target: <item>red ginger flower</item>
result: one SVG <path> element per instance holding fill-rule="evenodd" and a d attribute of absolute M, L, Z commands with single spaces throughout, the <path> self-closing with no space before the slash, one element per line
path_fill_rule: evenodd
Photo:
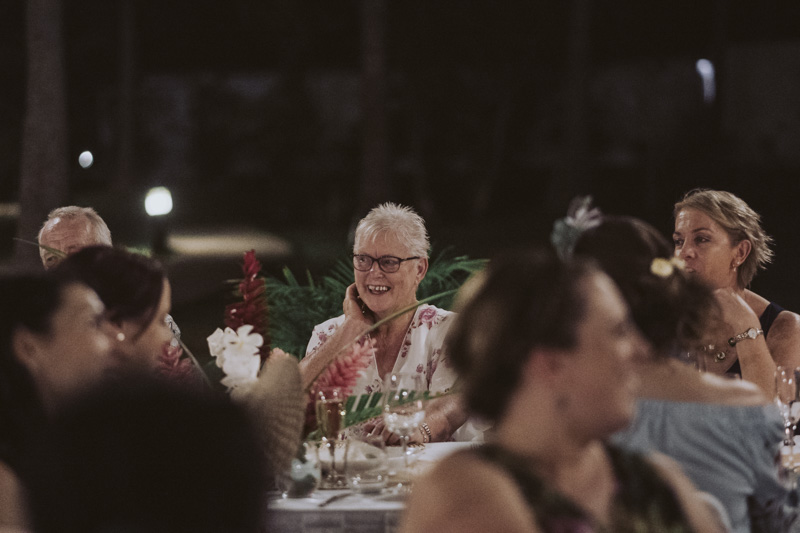
<path fill-rule="evenodd" d="M 305 435 L 316 427 L 316 417 L 315 406 L 317 392 L 324 388 L 339 387 L 345 397 L 352 394 L 353 388 L 361 373 L 369 364 L 373 357 L 375 341 L 369 337 L 365 337 L 353 343 L 348 351 L 336 358 L 317 379 L 312 386 L 309 394 L 306 413 Z"/>
<path fill-rule="evenodd" d="M 253 326 L 253 332 L 261 334 L 264 339 L 260 352 L 262 363 L 270 352 L 270 340 L 268 334 L 268 326 L 266 288 L 264 278 L 259 276 L 262 266 L 256 258 L 254 249 L 244 253 L 243 278 L 239 285 L 239 293 L 243 300 L 226 306 L 224 324 L 235 331 L 241 326 L 248 324 Z"/>
<path fill-rule="evenodd" d="M 182 347 L 178 346 L 172 346 L 166 342 L 158 358 L 156 366 L 156 375 L 164 378 L 172 382 L 192 388 L 197 388 L 202 387 L 203 383 L 198 371 L 190 359 L 182 357 L 183 353 Z"/>

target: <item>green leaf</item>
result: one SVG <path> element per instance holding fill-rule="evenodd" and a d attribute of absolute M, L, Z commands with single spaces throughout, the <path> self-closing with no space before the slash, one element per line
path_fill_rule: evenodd
<path fill-rule="evenodd" d="M 375 392 L 370 394 L 366 394 L 349 396 L 345 403 L 346 413 L 343 428 L 349 427 L 369 420 L 377 417 L 383 415 L 382 392 Z M 449 395 L 451 391 L 436 393 L 428 391 L 412 391 L 407 400 L 397 402 L 397 405 L 403 405 L 418 400 L 420 395 L 415 392 L 420 392 L 423 401 L 427 402 L 431 400 Z"/>

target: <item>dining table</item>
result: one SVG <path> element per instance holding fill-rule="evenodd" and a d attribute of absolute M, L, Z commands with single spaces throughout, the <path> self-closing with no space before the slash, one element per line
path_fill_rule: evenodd
<path fill-rule="evenodd" d="M 378 493 L 360 493 L 346 488 L 340 489 L 318 489 L 306 497 L 298 498 L 283 497 L 280 492 L 268 492 L 268 504 L 263 523 L 265 531 L 276 533 L 307 533 L 340 532 L 369 533 L 393 533 L 398 531 L 404 509 L 408 490 L 397 490 L 390 487 Z M 472 442 L 427 443 L 415 456 L 413 474 L 415 478 L 421 475 L 442 458 L 456 451 L 480 445 Z M 409 490 L 413 490 L 413 482 Z"/>

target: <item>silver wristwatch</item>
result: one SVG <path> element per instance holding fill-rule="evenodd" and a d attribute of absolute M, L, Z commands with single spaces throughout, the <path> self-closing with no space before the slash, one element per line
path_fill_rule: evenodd
<path fill-rule="evenodd" d="M 763 330 L 759 328 L 751 327 L 745 331 L 730 338 L 729 337 L 728 344 L 731 346 L 735 346 L 739 342 L 746 339 L 756 339 L 760 335 L 764 334 Z"/>

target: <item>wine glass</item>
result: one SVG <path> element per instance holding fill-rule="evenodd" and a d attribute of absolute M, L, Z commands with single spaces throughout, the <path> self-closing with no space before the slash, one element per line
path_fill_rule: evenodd
<path fill-rule="evenodd" d="M 383 418 L 386 428 L 401 437 L 404 469 L 408 470 L 408 444 L 409 438 L 419 427 L 425 417 L 423 394 L 426 388 L 421 374 L 413 373 L 392 373 L 385 378 L 383 389 Z"/>
<path fill-rule="evenodd" d="M 800 378 L 800 367 L 789 367 L 777 366 L 775 375 L 776 377 L 776 394 L 775 399 L 783 417 L 785 435 L 784 442 L 784 446 L 794 447 L 794 427 L 798 420 L 798 415 L 800 415 L 800 404 L 798 396 L 800 389 L 798 389 L 798 378 Z"/>
<path fill-rule="evenodd" d="M 337 387 L 320 388 L 316 394 L 316 414 L 318 427 L 322 436 L 323 445 L 329 450 L 330 464 L 322 482 L 326 488 L 336 488 L 345 486 L 344 476 L 339 472 L 336 466 L 336 445 L 339 439 L 346 412 L 344 407 L 346 398 L 341 388 Z"/>
<path fill-rule="evenodd" d="M 381 435 L 365 435 L 360 437 L 349 435 L 346 440 L 345 453 L 345 472 L 349 486 L 353 491 L 363 493 L 380 493 L 387 485 L 389 474 L 389 462 L 385 444 Z"/>

